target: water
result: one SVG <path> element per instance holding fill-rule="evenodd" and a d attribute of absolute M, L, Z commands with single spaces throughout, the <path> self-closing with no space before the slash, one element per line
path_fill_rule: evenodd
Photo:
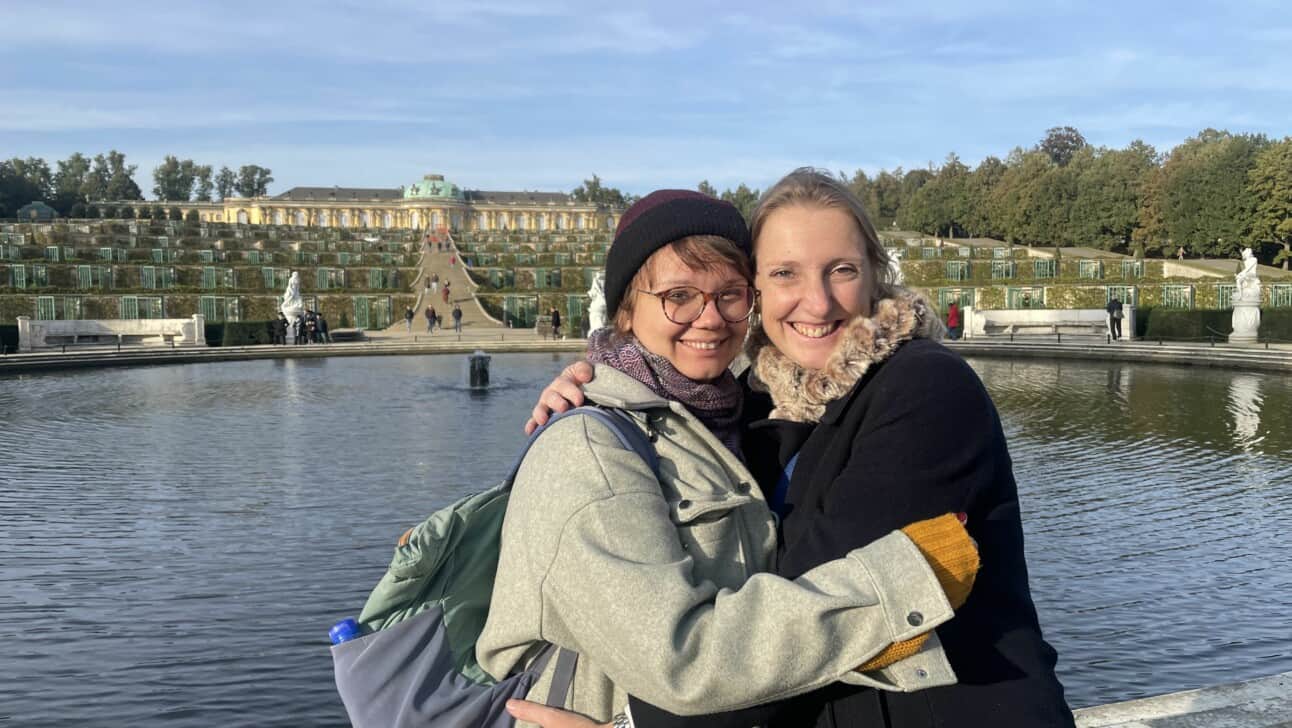
<path fill-rule="evenodd" d="M 502 476 L 524 438 L 519 426 L 540 388 L 569 356 L 495 355 L 489 392 L 468 390 L 464 357 L 393 357 L 223 363 L 38 375 L 0 380 L 0 685 L 0 718 L 21 725 L 345 725 L 344 713 L 334 692 L 326 633 L 333 621 L 357 612 L 403 530 L 452 497 Z M 1158 366 L 973 360 L 1001 409 L 1023 498 L 1033 588 L 1046 632 L 1061 654 L 1060 674 L 1076 707 L 1292 670 L 1292 539 L 1292 377 Z"/>

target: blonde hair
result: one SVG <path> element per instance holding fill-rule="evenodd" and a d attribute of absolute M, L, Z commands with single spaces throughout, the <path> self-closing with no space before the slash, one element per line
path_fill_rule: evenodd
<path fill-rule="evenodd" d="M 842 182 L 825 172 L 809 167 L 801 167 L 790 172 L 765 192 L 760 199 L 751 217 L 751 236 L 754 242 L 755 262 L 757 255 L 757 239 L 768 216 L 778 209 L 796 205 L 811 207 L 844 209 L 854 218 L 863 239 L 863 254 L 870 266 L 875 281 L 874 299 L 879 300 L 893 296 L 895 286 L 890 265 L 890 259 L 860 199 Z"/>
<path fill-rule="evenodd" d="M 749 282 L 753 283 L 753 267 L 749 257 L 730 239 L 713 235 L 693 235 L 676 240 L 652 254 L 636 272 L 615 314 L 613 323 L 616 332 L 622 335 L 631 332 L 631 320 L 636 301 L 635 290 L 649 290 L 653 286 L 656 258 L 663 250 L 672 249 L 686 266 L 693 270 L 709 272 L 725 267 L 732 268 Z"/>

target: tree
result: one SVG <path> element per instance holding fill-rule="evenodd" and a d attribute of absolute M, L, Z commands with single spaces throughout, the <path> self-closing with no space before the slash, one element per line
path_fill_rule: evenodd
<path fill-rule="evenodd" d="M 51 204 L 65 214 L 69 212 L 72 206 L 79 202 L 85 202 L 87 199 L 84 194 L 85 183 L 91 171 L 91 160 L 78 152 L 71 155 L 68 159 L 57 162 L 57 169 L 53 179 L 53 198 Z"/>
<path fill-rule="evenodd" d="M 222 166 L 215 179 L 215 187 L 218 195 L 221 200 L 227 199 L 232 195 L 238 180 L 234 172 L 226 166 Z"/>
<path fill-rule="evenodd" d="M 1262 238 L 1278 243 L 1283 248 L 1272 258 L 1275 265 L 1281 263 L 1284 270 L 1288 270 L 1292 255 L 1292 137 L 1286 137 L 1280 141 L 1272 144 L 1259 153 L 1249 174 L 1249 192 L 1254 200 L 1253 231 L 1258 240 Z"/>
<path fill-rule="evenodd" d="M 1069 165 L 1078 167 L 1076 198 L 1073 203 L 1071 223 L 1076 241 L 1082 245 L 1126 252 L 1132 239 L 1140 240 L 1136 232 L 1140 225 L 1140 207 L 1148 177 L 1156 169 L 1157 153 L 1151 146 L 1137 140 L 1123 150 L 1093 149 L 1088 147 L 1078 154 L 1085 155 L 1085 162 L 1075 161 Z"/>
<path fill-rule="evenodd" d="M 194 171 L 196 178 L 196 190 L 194 200 L 201 202 L 212 202 L 212 196 L 213 187 L 212 176 L 212 167 L 208 165 L 194 167 Z"/>
<path fill-rule="evenodd" d="M 1046 154 L 1056 165 L 1065 166 L 1079 150 L 1087 146 L 1087 142 L 1076 128 L 1069 126 L 1048 129 L 1045 137 L 1039 144 L 1037 149 Z"/>
<path fill-rule="evenodd" d="M 196 178 L 196 167 L 190 159 L 180 160 L 172 155 L 167 155 L 161 164 L 154 169 L 153 174 L 155 185 L 153 189 L 154 196 L 158 199 L 164 201 L 189 201 L 192 195 L 193 188 Z"/>
<path fill-rule="evenodd" d="M 6 161 L 0 161 L 0 208 L 4 209 L 6 215 L 14 215 L 18 209 L 31 202 L 49 200 L 52 182 L 50 178 L 48 166 L 44 161 L 36 158 L 14 158 Z"/>
<path fill-rule="evenodd" d="M 103 154 L 97 154 L 93 160 L 93 165 L 82 181 L 82 185 L 79 191 L 83 199 L 90 201 L 100 201 L 108 199 L 107 195 L 108 185 L 111 175 L 107 159 Z"/>
<path fill-rule="evenodd" d="M 105 198 L 112 200 L 144 200 L 142 192 L 133 179 L 133 175 L 137 168 L 137 165 L 125 165 L 125 155 L 115 150 L 110 150 L 106 158 L 108 177 L 105 189 Z"/>
<path fill-rule="evenodd" d="M 742 183 L 734 190 L 725 190 L 719 198 L 734 205 L 741 213 L 745 220 L 749 221 L 760 197 L 760 192 Z"/>
<path fill-rule="evenodd" d="M 968 201 L 968 207 L 963 223 L 969 237 L 1005 237 L 991 217 L 990 195 L 1003 176 L 1007 168 L 1004 162 L 993 156 L 987 156 L 969 176 L 966 182 L 966 193 Z"/>
<path fill-rule="evenodd" d="M 706 180 L 702 180 L 697 187 L 697 191 L 701 193 L 715 198 L 718 197 L 718 191 Z"/>
<path fill-rule="evenodd" d="M 571 191 L 571 195 L 576 201 L 609 206 L 622 206 L 628 203 L 628 199 L 620 190 L 610 187 L 604 187 L 598 175 L 594 174 L 591 179 L 586 180 L 578 187 Z"/>
<path fill-rule="evenodd" d="M 1250 172 L 1255 165 L 1256 157 L 1270 143 L 1262 135 L 1235 135 L 1225 131 L 1207 129 L 1173 149 L 1163 166 L 1159 204 L 1168 237 L 1176 244 L 1182 244 L 1199 253 L 1220 257 L 1231 257 L 1244 246 L 1254 243 L 1252 232 L 1256 203 L 1248 184 Z"/>

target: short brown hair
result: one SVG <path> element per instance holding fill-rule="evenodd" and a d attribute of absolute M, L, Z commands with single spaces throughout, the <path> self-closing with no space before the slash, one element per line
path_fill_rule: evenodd
<path fill-rule="evenodd" d="M 628 286 L 628 293 L 623 298 L 615 314 L 613 323 L 616 333 L 625 334 L 631 332 L 631 319 L 636 299 L 631 293 L 639 289 L 650 289 L 653 285 L 653 277 L 655 270 L 654 258 L 663 250 L 672 249 L 687 267 L 696 270 L 710 272 L 726 266 L 734 269 L 752 285 L 753 271 L 751 260 L 734 242 L 723 237 L 712 235 L 693 235 L 676 240 L 652 254 L 637 271 Z"/>

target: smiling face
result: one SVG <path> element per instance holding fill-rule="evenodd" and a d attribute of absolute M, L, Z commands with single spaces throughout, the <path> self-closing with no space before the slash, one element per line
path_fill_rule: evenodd
<path fill-rule="evenodd" d="M 659 299 L 638 290 L 662 291 L 683 286 L 691 286 L 709 294 L 736 286 L 746 286 L 750 282 L 735 268 L 724 263 L 706 271 L 689 267 L 669 245 L 657 251 L 648 259 L 626 295 L 634 297 L 627 325 L 645 349 L 668 360 L 681 374 L 695 381 L 710 381 L 722 375 L 741 350 L 748 327 L 748 320 L 732 324 L 721 317 L 714 302 L 708 301 L 699 318 L 689 324 L 676 324 L 667 318 Z"/>
<path fill-rule="evenodd" d="M 805 368 L 821 370 L 839 342 L 846 322 L 860 315 L 869 316 L 876 283 L 875 271 L 866 259 L 864 238 L 855 218 L 847 209 L 806 204 L 792 204 L 774 210 L 764 219 L 754 242 L 756 266 L 756 287 L 760 293 L 760 314 L 764 331 L 777 349 Z"/>

